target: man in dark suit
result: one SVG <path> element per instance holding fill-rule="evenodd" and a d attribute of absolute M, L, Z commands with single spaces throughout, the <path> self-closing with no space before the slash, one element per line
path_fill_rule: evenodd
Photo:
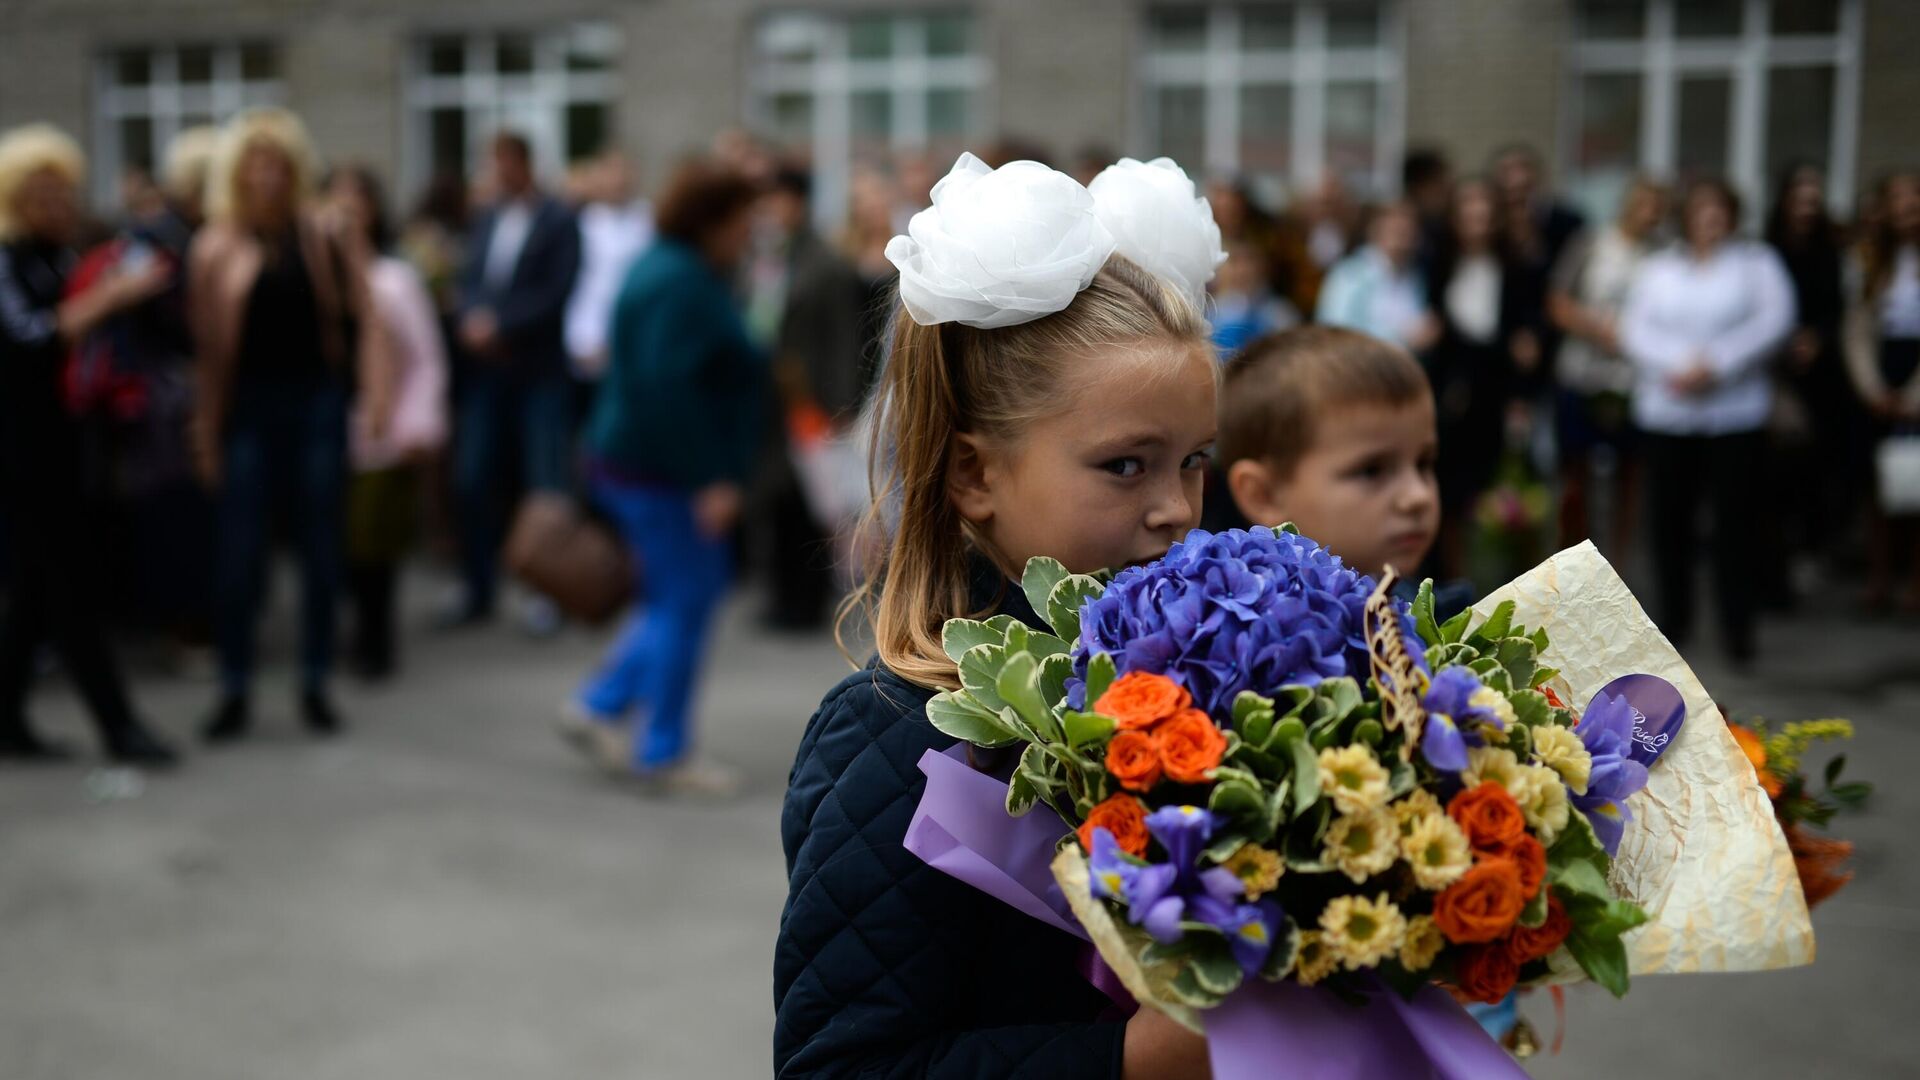
<path fill-rule="evenodd" d="M 534 179 L 529 142 L 509 131 L 493 138 L 490 157 L 499 200 L 479 218 L 470 237 L 460 281 L 458 336 L 463 358 L 456 418 L 455 485 L 466 593 L 455 622 L 474 622 L 490 617 L 495 599 L 498 555 L 505 518 L 501 481 L 513 448 L 519 450 L 520 482 L 528 491 L 566 488 L 570 453 L 571 411 L 564 329 L 565 312 L 580 263 L 581 244 L 577 221 L 569 208 L 539 190 Z"/>
<path fill-rule="evenodd" d="M 1493 154 L 1488 172 L 1501 208 L 1500 230 L 1506 247 L 1509 301 L 1516 308 L 1513 359 L 1521 377 L 1520 392 L 1525 396 L 1545 394 L 1552 385 L 1551 374 L 1561 335 L 1547 316 L 1547 287 L 1552 268 L 1572 238 L 1585 227 L 1583 216 L 1555 198 L 1543 183 L 1544 165 L 1539 153 L 1527 144 L 1512 144 Z"/>

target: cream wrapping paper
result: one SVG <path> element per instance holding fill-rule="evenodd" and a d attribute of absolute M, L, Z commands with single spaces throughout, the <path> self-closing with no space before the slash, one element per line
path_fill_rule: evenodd
<path fill-rule="evenodd" d="M 1547 630 L 1551 643 L 1541 663 L 1559 669 L 1574 706 L 1582 709 L 1594 693 L 1619 676 L 1642 672 L 1662 677 L 1680 690 L 1688 715 L 1676 738 L 1650 770 L 1649 786 L 1628 801 L 1632 814 L 1613 865 L 1610 884 L 1649 913 L 1650 922 L 1625 936 L 1631 974 L 1770 970 L 1809 964 L 1815 958 L 1814 938 L 1796 869 L 1766 794 L 1707 691 L 1591 542 L 1563 551 L 1481 601 L 1474 609 L 1482 618 L 1507 599 L 1516 602 L 1515 624 Z M 1561 975 L 1583 977 L 1564 950 L 1553 959 Z"/>

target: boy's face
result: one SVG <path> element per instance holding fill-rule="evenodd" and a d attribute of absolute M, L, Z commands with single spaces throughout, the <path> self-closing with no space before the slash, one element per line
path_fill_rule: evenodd
<path fill-rule="evenodd" d="M 1199 523 L 1203 482 L 1215 436 L 1215 363 L 1204 347 L 1163 342 L 1108 347 L 1081 359 L 1092 376 L 1061 397 L 1057 409 L 1029 423 L 1017 439 L 1004 441 L 964 434 L 958 438 L 949 479 L 949 492 L 961 514 L 978 527 L 1008 564 L 1002 568 L 1017 576 L 1031 557 L 1045 555 L 1059 559 L 1071 573 L 1086 573 L 1155 560 Z"/>
<path fill-rule="evenodd" d="M 1233 463 L 1228 472 L 1229 487 L 1242 513 L 1256 524 L 1276 526 L 1289 521 L 1359 571 L 1376 575 L 1389 564 L 1403 574 L 1414 573 L 1433 543 L 1439 524 L 1439 500 L 1434 468 L 1437 451 L 1436 421 L 1432 401 L 1425 397 L 1417 402 L 1395 406 L 1364 403 L 1331 410 L 1317 419 L 1315 441 L 1287 477 L 1263 460 L 1244 460 Z"/>

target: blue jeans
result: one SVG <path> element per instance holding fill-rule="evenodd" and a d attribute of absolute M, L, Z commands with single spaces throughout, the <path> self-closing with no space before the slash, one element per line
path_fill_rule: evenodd
<path fill-rule="evenodd" d="M 617 524 L 640 566 L 643 598 L 594 675 L 580 688 L 578 700 L 595 717 L 605 723 L 625 723 L 635 715 L 634 766 L 645 769 L 672 763 L 685 755 L 692 692 L 704 651 L 711 618 L 731 582 L 732 562 L 730 542 L 703 536 L 694 523 L 691 493 L 673 489 L 635 486 L 596 477 L 593 483 L 594 500 Z M 638 709 L 644 709 L 644 725 L 638 718 Z"/>
<path fill-rule="evenodd" d="M 255 630 L 265 591 L 265 579 L 275 519 L 284 517 L 300 558 L 302 574 L 302 675 L 306 689 L 320 690 L 332 664 L 336 607 L 341 579 L 347 461 L 347 390 L 339 385 L 306 382 L 260 383 L 237 386 L 223 436 L 222 486 L 218 496 L 217 566 L 215 571 L 216 619 L 223 688 L 228 695 L 243 695 L 249 689 L 255 665 Z"/>
<path fill-rule="evenodd" d="M 467 602 L 478 613 L 492 608 L 496 590 L 498 555 L 505 523 L 502 477 L 507 472 L 510 449 L 520 451 L 520 481 L 527 490 L 565 490 L 571 442 L 572 388 L 564 374 L 526 375 L 476 363 L 464 373 L 457 407 L 454 482 Z"/>

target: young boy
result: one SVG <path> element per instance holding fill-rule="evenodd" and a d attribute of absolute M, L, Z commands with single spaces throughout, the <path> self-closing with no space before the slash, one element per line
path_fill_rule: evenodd
<path fill-rule="evenodd" d="M 1311 325 L 1255 339 L 1227 365 L 1219 398 L 1218 461 L 1233 502 L 1252 524 L 1275 526 L 1289 521 L 1359 571 L 1378 576 L 1389 565 L 1413 580 L 1437 535 L 1440 513 L 1435 467 L 1437 444 L 1435 405 L 1427 379 L 1417 362 L 1401 348 L 1355 331 Z"/>

